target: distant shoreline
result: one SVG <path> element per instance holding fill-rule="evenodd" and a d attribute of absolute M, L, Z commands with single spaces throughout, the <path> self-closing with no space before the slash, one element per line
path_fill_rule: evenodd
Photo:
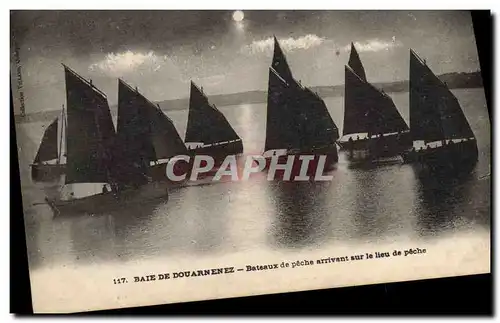
<path fill-rule="evenodd" d="M 259 104 L 266 103 L 267 99 L 267 91 L 261 90 L 243 92 L 228 94 L 208 95 L 210 102 L 219 107 L 246 104 Z M 446 83 L 450 89 L 479 88 L 483 87 L 480 71 L 468 73 L 450 73 L 439 75 L 439 79 Z M 15 123 L 26 123 L 51 121 L 60 115 L 60 110 L 51 110 L 26 114 L 25 116 L 15 115 Z M 343 96 L 344 90 L 344 84 L 332 86 L 313 86 L 309 88 L 323 98 L 336 97 Z M 409 80 L 383 83 L 372 83 L 373 85 L 387 93 L 393 93 L 408 92 L 409 86 Z M 189 105 L 189 98 L 183 98 L 156 102 L 164 112 L 172 111 L 187 110 Z M 112 115 L 116 115 L 117 111 L 117 106 L 110 107 Z"/>

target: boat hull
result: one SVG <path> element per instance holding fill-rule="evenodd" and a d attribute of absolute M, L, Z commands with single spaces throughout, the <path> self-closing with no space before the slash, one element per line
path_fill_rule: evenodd
<path fill-rule="evenodd" d="M 220 165 L 224 160 L 228 156 L 233 155 L 237 155 L 243 153 L 243 144 L 241 140 L 237 141 L 219 145 L 189 149 L 189 152 L 192 156 L 201 155 L 213 157 L 216 165 Z M 200 166 L 204 166 L 203 164 Z"/>
<path fill-rule="evenodd" d="M 411 135 L 408 131 L 408 133 L 385 135 L 381 139 L 380 137 L 376 138 L 364 139 L 348 141 L 337 141 L 342 151 L 346 151 L 350 153 L 363 152 L 361 159 L 372 159 L 392 157 L 400 155 L 405 150 L 411 149 L 412 143 Z"/>
<path fill-rule="evenodd" d="M 153 181 L 165 182 L 169 185 L 176 185 L 184 183 L 186 180 L 177 182 L 175 181 L 171 181 L 167 176 L 167 168 L 168 162 L 166 163 L 156 164 L 150 167 L 148 171 L 148 176 L 152 178 Z M 173 170 L 174 175 L 179 176 L 186 174 L 187 179 L 192 168 L 192 161 L 188 162 L 181 160 L 174 163 Z"/>
<path fill-rule="evenodd" d="M 404 162 L 415 165 L 421 173 L 428 173 L 435 175 L 456 176 L 469 173 L 475 166 L 478 160 L 478 152 L 476 140 L 469 140 L 433 148 L 429 148 L 416 151 L 407 151 L 402 154 Z"/>
<path fill-rule="evenodd" d="M 186 175 L 186 180 L 180 181 L 171 181 L 167 176 L 167 163 L 164 163 L 151 166 L 149 170 L 149 176 L 154 180 L 166 181 L 171 185 L 183 185 L 191 175 L 194 163 L 194 158 L 197 156 L 211 156 L 214 160 L 214 166 L 210 171 L 201 173 L 197 176 L 198 178 L 202 177 L 213 176 L 217 171 L 225 159 L 227 157 L 232 155 L 239 156 L 243 151 L 243 147 L 242 140 L 221 145 L 191 149 L 189 151 L 190 158 L 189 162 L 182 160 L 177 161 L 174 165 L 173 169 L 173 173 L 178 176 Z M 199 167 L 206 167 L 206 162 L 202 160 Z"/>
<path fill-rule="evenodd" d="M 59 200 L 46 198 L 46 201 L 57 215 L 74 214 L 99 214 L 112 212 L 125 207 L 136 206 L 142 203 L 150 202 L 156 200 L 168 201 L 168 187 L 165 182 L 152 182 L 135 189 L 133 188 L 123 190 L 119 192 L 108 192 L 71 200 Z"/>
<path fill-rule="evenodd" d="M 31 167 L 31 177 L 33 182 L 55 182 L 59 180 L 65 173 L 66 165 L 62 164 L 32 164 Z"/>
<path fill-rule="evenodd" d="M 346 160 L 349 162 L 348 167 L 351 168 L 368 168 L 366 169 L 382 166 L 387 166 L 401 164 L 404 162 L 402 156 L 400 155 L 383 156 L 379 156 L 375 158 L 371 155 L 362 151 L 358 151 L 351 154 L 347 152 Z"/>
<path fill-rule="evenodd" d="M 336 145 L 307 151 L 300 151 L 288 152 L 284 154 L 272 156 L 264 156 L 266 162 L 264 170 L 269 171 L 273 158 L 277 158 L 277 164 L 284 165 L 287 163 L 289 156 L 294 156 L 293 162 L 291 165 L 290 180 L 293 181 L 295 177 L 300 174 L 304 161 L 298 158 L 301 156 L 313 156 L 313 159 L 309 161 L 306 173 L 309 177 L 318 175 L 322 175 L 322 173 L 330 171 L 334 169 L 336 164 L 338 161 L 338 151 Z M 285 174 L 284 170 L 277 169 L 275 173 L 275 179 L 283 179 Z M 323 167 L 318 168 L 321 156 L 325 156 L 325 162 Z"/>

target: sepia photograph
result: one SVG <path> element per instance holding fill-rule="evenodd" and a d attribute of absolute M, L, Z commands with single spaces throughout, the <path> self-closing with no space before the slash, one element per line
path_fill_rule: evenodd
<path fill-rule="evenodd" d="M 491 191 L 491 126 L 470 11 L 212 10 L 15 10 L 10 12 L 10 71 L 23 213 L 26 242 L 34 313 L 69 313 L 424 279 L 490 273 Z"/>

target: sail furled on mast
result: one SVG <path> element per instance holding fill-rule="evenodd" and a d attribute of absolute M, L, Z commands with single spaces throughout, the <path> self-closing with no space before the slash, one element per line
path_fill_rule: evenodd
<path fill-rule="evenodd" d="M 361 61 L 358 53 L 354 45 L 354 43 L 351 43 L 351 48 L 350 55 L 348 63 L 349 67 L 364 81 L 367 82 L 367 80 L 365 70 Z"/>
<path fill-rule="evenodd" d="M 474 134 L 469 124 L 457 99 L 444 83 L 435 75 L 421 58 L 412 50 L 410 50 L 410 125 L 413 140 L 422 140 L 429 142 L 447 139 L 472 138 Z"/>
<path fill-rule="evenodd" d="M 286 57 L 280 46 L 279 42 L 275 36 L 273 36 L 274 42 L 274 48 L 272 64 L 272 68 L 283 78 L 287 81 L 293 79 L 292 73 L 287 61 Z"/>
<path fill-rule="evenodd" d="M 59 156 L 58 151 L 58 123 L 59 119 L 57 117 L 54 121 L 49 124 L 44 132 L 40 145 L 34 160 L 35 163 L 43 162 L 51 160 L 58 159 Z"/>
<path fill-rule="evenodd" d="M 399 112 L 392 99 L 387 95 L 363 79 L 349 66 L 345 66 L 345 109 L 343 135 L 359 133 L 380 134 L 401 132 L 410 130 Z"/>
<path fill-rule="evenodd" d="M 106 96 L 91 84 L 68 67 L 64 66 L 65 73 L 67 108 L 67 124 L 66 128 L 67 138 L 66 146 L 67 154 L 67 160 L 66 183 L 101 183 L 110 181 L 109 173 L 113 159 L 113 148 L 115 136 L 115 131 Z"/>
<path fill-rule="evenodd" d="M 237 140 L 241 140 L 241 139 L 221 112 L 214 106 L 210 104 L 205 94 L 191 81 L 188 118 L 185 142 L 200 142 L 206 145 L 222 142 Z"/>

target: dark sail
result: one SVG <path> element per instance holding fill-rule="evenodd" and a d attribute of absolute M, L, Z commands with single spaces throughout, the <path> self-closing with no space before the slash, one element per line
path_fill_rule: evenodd
<path fill-rule="evenodd" d="M 426 142 L 438 141 L 444 139 L 444 132 L 442 127 L 441 118 L 439 110 L 439 98 L 435 87 L 439 86 L 439 82 L 432 78 L 431 74 L 423 61 L 410 49 L 410 127 L 413 141 L 422 140 Z"/>
<path fill-rule="evenodd" d="M 157 160 L 170 158 L 176 156 L 189 154 L 186 147 L 174 125 L 173 121 L 162 112 L 159 107 L 148 101 L 149 105 L 147 106 L 148 112 L 151 122 L 151 138 Z"/>
<path fill-rule="evenodd" d="M 66 183 L 96 183 L 109 181 L 109 172 L 112 165 L 113 145 L 115 132 L 107 100 L 105 95 L 65 65 L 65 72 L 67 103 L 67 125 L 66 129 L 67 137 L 67 160 Z"/>
<path fill-rule="evenodd" d="M 272 64 L 272 68 L 283 78 L 287 81 L 293 79 L 292 73 L 290 68 L 287 62 L 286 57 L 282 50 L 276 37 L 274 35 L 274 50 Z"/>
<path fill-rule="evenodd" d="M 172 121 L 153 103 L 123 81 L 119 80 L 119 102 L 117 126 L 119 141 L 127 155 L 137 163 L 141 163 L 148 166 L 150 162 L 162 159 L 167 159 L 176 155 L 186 154 L 187 150 Z"/>
<path fill-rule="evenodd" d="M 58 118 L 56 118 L 46 129 L 43 136 L 42 140 L 37 153 L 34 160 L 35 163 L 58 159 L 58 148 L 57 143 L 58 133 L 57 128 L 58 130 Z"/>
<path fill-rule="evenodd" d="M 439 90 L 442 92 L 441 96 L 440 107 L 441 117 L 443 125 L 443 130 L 447 139 L 475 138 L 474 134 L 470 126 L 456 97 L 451 92 L 445 84 L 442 84 Z"/>
<path fill-rule="evenodd" d="M 357 52 L 353 43 L 351 43 L 351 47 L 350 56 L 348 63 L 349 67 L 364 81 L 366 82 L 367 81 L 366 76 L 366 74 L 362 63 L 359 56 L 358 52 Z"/>
<path fill-rule="evenodd" d="M 295 128 L 295 122 L 292 116 L 296 109 L 292 106 L 293 100 L 293 96 L 288 83 L 272 68 L 269 68 L 269 82 L 268 87 L 267 110 L 266 135 L 265 150 L 295 148 L 299 146 L 300 139 L 300 135 Z"/>
<path fill-rule="evenodd" d="M 332 119 L 323 100 L 315 93 L 306 87 L 303 87 L 295 82 L 297 91 L 296 94 L 299 98 L 294 115 L 296 116 L 296 126 L 299 131 L 299 135 L 301 140 L 301 147 L 306 149 L 322 147 L 334 144 L 339 137 L 338 128 Z"/>
<path fill-rule="evenodd" d="M 138 92 L 123 81 L 119 79 L 118 94 L 118 106 L 117 129 L 117 134 L 120 150 L 123 154 L 127 154 L 129 158 L 134 158 L 138 160 L 145 160 L 149 165 L 149 162 L 156 159 L 155 152 L 150 140 L 151 127 L 147 107 L 148 103 Z"/>
<path fill-rule="evenodd" d="M 192 82 L 191 82 L 189 110 L 185 142 L 200 142 L 206 145 L 228 141 L 241 140 L 223 114 L 214 106 L 209 103 L 208 99 L 196 85 Z"/>
<path fill-rule="evenodd" d="M 333 121 L 324 102 L 318 95 L 302 85 L 294 79 L 285 57 L 275 36 L 274 39 L 274 53 L 272 66 L 269 70 L 269 77 L 267 107 L 266 139 L 265 150 L 280 149 L 295 149 L 308 150 L 333 145 L 339 137 L 338 128 Z"/>
<path fill-rule="evenodd" d="M 269 77 L 268 101 L 265 150 L 276 149 L 310 149 L 322 147 L 334 144 L 339 137 L 338 128 L 333 121 L 324 102 L 318 95 L 307 88 L 302 86 L 294 80 L 286 81 L 278 75 L 274 69 L 270 68 Z"/>
<path fill-rule="evenodd" d="M 430 69 L 418 56 L 412 49 L 410 52 L 410 123 L 412 136 L 413 140 L 422 140 L 429 142 L 447 139 L 472 138 L 474 134 L 462 110 L 458 101 L 448 88 Z"/>
<path fill-rule="evenodd" d="M 370 109 L 370 103 L 366 93 L 364 93 L 362 80 L 355 74 L 350 67 L 345 66 L 345 82 L 344 109 L 343 132 L 343 136 L 356 133 L 367 133 L 370 129 L 369 125 L 370 121 L 368 117 Z"/>
<path fill-rule="evenodd" d="M 345 66 L 345 109 L 343 135 L 358 133 L 380 134 L 401 132 L 409 130 L 407 125 L 397 109 L 393 101 L 390 97 L 359 77 L 349 66 Z"/>
<path fill-rule="evenodd" d="M 150 132 L 151 132 L 148 112 L 145 106 L 147 103 L 141 95 L 122 80 L 118 81 L 118 105 L 117 128 L 117 135 L 114 156 L 117 162 L 114 167 L 117 179 L 123 183 L 140 183 L 144 181 L 143 176 L 146 174 L 152 160 L 156 160 L 155 152 L 151 140 Z"/>

